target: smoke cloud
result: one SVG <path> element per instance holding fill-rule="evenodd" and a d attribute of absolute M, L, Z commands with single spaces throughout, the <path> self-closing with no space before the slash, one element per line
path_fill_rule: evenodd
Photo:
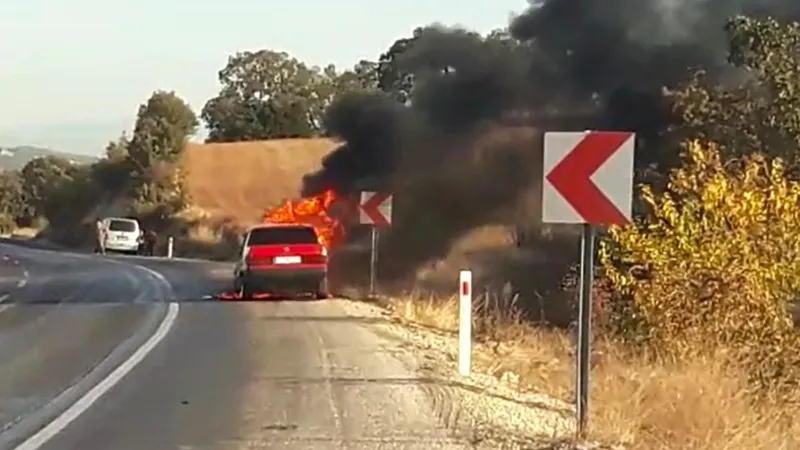
<path fill-rule="evenodd" d="M 402 69 L 414 75 L 415 85 L 409 108 L 379 94 L 360 94 L 343 98 L 327 112 L 327 128 L 345 143 L 323 161 L 323 169 L 305 178 L 304 194 L 309 195 L 331 187 L 344 192 L 355 188 L 358 180 L 377 176 L 395 193 L 395 223 L 385 244 L 389 251 L 403 252 L 395 274 L 403 274 L 425 261 L 445 254 L 454 239 L 470 229 L 486 223 L 513 222 L 520 199 L 539 189 L 541 174 L 541 133 L 546 130 L 618 129 L 636 130 L 642 142 L 654 141 L 670 118 L 660 92 L 686 80 L 690 70 L 701 67 L 714 77 L 732 70 L 726 63 L 727 41 L 722 27 L 728 18 L 737 14 L 768 15 L 781 19 L 800 19 L 800 2 L 783 0 L 546 0 L 530 2 L 528 8 L 509 23 L 509 34 L 524 45 L 511 45 L 501 40 L 488 40 L 467 30 L 434 26 L 425 29 L 398 61 Z M 649 164 L 660 156 L 639 151 L 637 164 Z"/>

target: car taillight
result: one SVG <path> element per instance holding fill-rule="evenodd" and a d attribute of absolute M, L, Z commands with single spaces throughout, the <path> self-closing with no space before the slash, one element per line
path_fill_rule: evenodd
<path fill-rule="evenodd" d="M 261 256 L 257 254 L 254 255 L 249 249 L 246 255 L 245 260 L 247 264 L 260 264 L 267 263 L 271 261 L 271 257 L 267 257 Z"/>
<path fill-rule="evenodd" d="M 327 255 L 323 253 L 324 254 L 312 255 L 307 255 L 303 257 L 303 262 L 307 264 L 325 264 L 327 261 Z"/>

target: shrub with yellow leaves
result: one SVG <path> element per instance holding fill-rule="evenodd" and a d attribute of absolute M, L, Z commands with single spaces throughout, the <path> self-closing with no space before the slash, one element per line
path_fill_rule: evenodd
<path fill-rule="evenodd" d="M 754 375 L 761 381 L 784 379 L 798 341 L 787 307 L 800 290 L 800 184 L 785 178 L 783 161 L 754 154 L 737 161 L 724 161 L 717 146 L 692 141 L 686 148 L 684 165 L 671 173 L 666 191 L 658 194 L 645 185 L 640 192 L 651 213 L 633 226 L 612 228 L 601 245 L 600 258 L 604 271 L 619 296 L 615 310 L 614 328 L 624 336 L 666 356 L 708 352 L 756 363 Z"/>

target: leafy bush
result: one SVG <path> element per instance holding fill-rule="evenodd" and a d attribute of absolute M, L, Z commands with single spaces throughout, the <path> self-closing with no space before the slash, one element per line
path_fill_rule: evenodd
<path fill-rule="evenodd" d="M 149 216 L 154 214 L 166 217 L 176 213 L 186 207 L 189 201 L 187 192 L 185 188 L 185 175 L 179 165 L 165 162 L 156 162 L 141 176 L 141 182 L 135 189 L 133 193 L 133 203 L 131 212 L 137 216 Z"/>
<path fill-rule="evenodd" d="M 16 228 L 16 223 L 13 217 L 9 215 L 4 213 L 0 213 L 0 235 L 5 234 L 9 234 L 13 232 Z"/>
<path fill-rule="evenodd" d="M 756 364 L 756 375 L 763 380 L 785 375 L 798 341 L 787 307 L 800 290 L 800 184 L 786 179 L 782 160 L 766 158 L 757 152 L 740 160 L 725 163 L 717 148 L 693 142 L 687 148 L 685 165 L 671 174 L 666 192 L 657 195 L 646 185 L 641 193 L 652 214 L 635 226 L 612 229 L 608 238 L 602 243 L 600 257 L 606 274 L 622 298 L 616 302 L 614 327 L 623 337 L 670 356 L 696 352 L 724 353 Z"/>
<path fill-rule="evenodd" d="M 25 202 L 22 180 L 18 171 L 0 171 L 0 214 L 8 217 L 15 222 L 25 216 L 27 211 L 27 206 Z"/>

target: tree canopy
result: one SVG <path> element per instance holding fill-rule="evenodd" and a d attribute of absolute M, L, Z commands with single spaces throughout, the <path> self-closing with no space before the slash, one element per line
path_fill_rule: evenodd
<path fill-rule="evenodd" d="M 142 174 L 157 161 L 174 162 L 180 154 L 186 143 L 187 138 L 195 133 L 199 124 L 198 119 L 188 104 L 173 92 L 155 91 L 145 104 L 140 105 L 131 141 L 127 146 L 127 152 L 136 172 Z"/>
<path fill-rule="evenodd" d="M 226 65 L 217 75 L 222 88 L 218 95 L 208 101 L 202 109 L 201 116 L 206 124 L 211 142 L 219 142 L 317 136 L 323 134 L 322 119 L 325 110 L 337 96 L 349 91 L 373 89 L 376 85 L 374 62 L 360 61 L 353 69 L 340 72 L 333 64 L 321 69 L 315 66 L 310 67 L 286 53 L 268 50 L 254 52 L 240 52 L 230 57 Z"/>
<path fill-rule="evenodd" d="M 761 20 L 740 16 L 730 20 L 725 27 L 730 43 L 728 61 L 740 70 L 734 80 L 727 85 L 712 82 L 706 78 L 704 72 L 698 72 L 682 89 L 670 92 L 679 120 L 674 128 L 681 137 L 697 137 L 718 143 L 729 157 L 740 156 L 755 149 L 784 158 L 792 165 L 797 165 L 800 145 L 800 26 L 796 23 L 785 24 L 770 18 Z"/>
<path fill-rule="evenodd" d="M 409 35 L 396 40 L 373 60 L 363 59 L 349 69 L 312 66 L 285 52 L 268 49 L 233 53 L 217 74 L 221 90 L 204 104 L 200 114 L 211 142 L 230 142 L 278 138 L 331 136 L 347 141 L 347 149 L 329 156 L 323 167 L 356 168 L 364 176 L 383 176 L 389 173 L 386 161 L 397 161 L 396 148 L 408 125 L 402 111 L 414 111 L 416 122 L 448 132 L 463 132 L 488 121 L 504 122 L 509 116 L 535 126 L 571 129 L 576 124 L 584 127 L 633 129 L 641 136 L 636 164 L 661 176 L 681 162 L 673 144 L 690 136 L 716 142 L 726 156 L 738 156 L 758 147 L 795 165 L 800 137 L 800 30 L 797 25 L 775 19 L 738 16 L 729 20 L 722 31 L 729 45 L 726 66 L 713 65 L 693 73 L 681 63 L 697 59 L 683 54 L 684 46 L 655 48 L 650 56 L 634 42 L 623 43 L 640 58 L 651 57 L 659 64 L 669 66 L 669 82 L 684 74 L 683 83 L 657 89 L 659 77 L 643 77 L 654 70 L 626 61 L 635 75 L 618 80 L 604 72 L 595 77 L 574 73 L 594 47 L 576 48 L 573 55 L 561 51 L 579 38 L 563 41 L 553 36 L 541 37 L 524 16 L 514 20 L 510 27 L 483 34 L 435 25 L 415 28 Z M 97 187 L 114 190 L 125 189 L 156 201 L 160 193 L 177 190 L 172 172 L 188 138 L 196 133 L 200 121 L 185 100 L 171 91 L 155 91 L 138 109 L 133 133 L 108 143 L 106 158 L 94 165 L 90 176 Z M 7 175 L 1 180 L 7 191 L 0 206 L 19 215 L 17 204 L 23 202 L 30 214 L 41 214 L 45 192 L 76 173 L 66 161 L 34 160 L 18 176 Z M 625 84 L 639 76 L 648 80 L 639 84 Z M 539 120 L 554 113 L 555 121 Z M 577 75 L 589 77 L 575 81 Z"/>

